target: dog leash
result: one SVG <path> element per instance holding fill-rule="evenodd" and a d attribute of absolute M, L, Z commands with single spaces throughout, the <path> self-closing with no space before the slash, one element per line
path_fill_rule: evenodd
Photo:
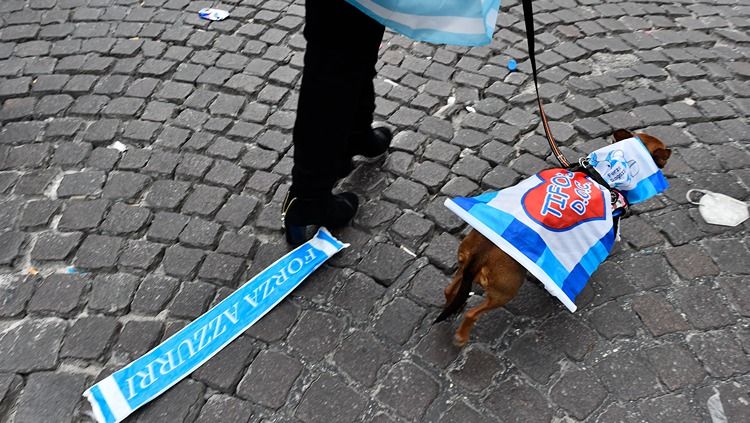
<path fill-rule="evenodd" d="M 535 55 L 535 34 L 533 18 L 532 0 L 522 0 L 528 50 L 539 111 L 545 134 L 552 152 L 560 164 L 566 169 L 582 171 L 587 174 L 598 183 L 609 190 L 612 196 L 611 201 L 614 210 L 621 210 L 621 216 L 627 216 L 629 213 L 629 205 L 622 194 L 617 190 L 611 187 L 591 165 L 585 159 L 581 159 L 577 166 L 571 164 L 566 158 L 558 146 L 552 134 L 539 92 L 537 69 Z"/>
<path fill-rule="evenodd" d="M 528 49 L 532 70 L 532 74 L 535 87 L 539 111 L 545 134 L 552 152 L 563 167 L 568 168 L 572 167 L 570 163 L 559 148 L 551 132 L 548 119 L 544 111 L 543 104 L 539 92 L 537 70 L 535 57 L 534 40 L 535 35 L 534 28 L 532 4 L 532 0 L 522 0 L 523 11 L 525 23 Z"/>

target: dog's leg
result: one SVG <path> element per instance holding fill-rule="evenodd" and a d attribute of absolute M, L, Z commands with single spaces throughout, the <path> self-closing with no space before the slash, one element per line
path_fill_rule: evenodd
<path fill-rule="evenodd" d="M 481 269 L 478 276 L 478 282 L 485 290 L 485 301 L 476 307 L 466 312 L 463 320 L 455 334 L 454 343 L 458 346 L 464 346 L 468 340 L 470 332 L 481 314 L 493 309 L 501 307 L 515 297 L 525 278 L 525 271 L 517 262 L 498 250 L 495 250 L 493 254 L 487 256 L 487 261 Z"/>
<path fill-rule="evenodd" d="M 489 297 L 483 303 L 467 311 L 464 315 L 464 317 L 454 337 L 454 344 L 460 347 L 464 346 L 468 341 L 470 332 L 477 320 L 480 314 L 497 307 L 501 306 L 492 301 Z"/>

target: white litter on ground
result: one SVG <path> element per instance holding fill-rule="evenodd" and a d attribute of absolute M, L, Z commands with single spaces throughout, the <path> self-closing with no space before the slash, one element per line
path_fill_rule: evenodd
<path fill-rule="evenodd" d="M 723 405 L 720 398 L 720 393 L 714 387 L 715 394 L 710 397 L 707 401 L 707 406 L 712 423 L 729 423 L 726 417 L 723 409 Z"/>
<path fill-rule="evenodd" d="M 112 148 L 120 152 L 123 152 L 127 150 L 128 148 L 127 146 L 119 141 L 116 141 L 114 142 L 108 146 L 108 148 Z"/>

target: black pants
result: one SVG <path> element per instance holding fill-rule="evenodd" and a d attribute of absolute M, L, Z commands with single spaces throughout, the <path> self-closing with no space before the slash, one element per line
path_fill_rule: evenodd
<path fill-rule="evenodd" d="M 363 139 L 356 135 L 366 133 L 372 124 L 375 101 L 373 82 L 380 44 L 384 33 L 383 26 L 343 0 L 306 0 L 306 18 L 304 32 L 306 47 L 297 114 L 293 133 L 294 155 L 294 164 L 292 172 L 292 196 L 313 197 L 328 195 L 336 182 L 347 172 L 350 161 L 351 143 Z"/>

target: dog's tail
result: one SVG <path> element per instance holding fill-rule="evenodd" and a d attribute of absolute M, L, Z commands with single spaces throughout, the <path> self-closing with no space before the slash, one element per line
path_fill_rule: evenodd
<path fill-rule="evenodd" d="M 470 266 L 466 265 L 458 291 L 451 302 L 445 305 L 443 310 L 433 323 L 434 324 L 442 321 L 461 310 L 461 309 L 467 301 L 470 296 L 472 284 L 474 279 L 474 274 L 467 272 Z"/>

